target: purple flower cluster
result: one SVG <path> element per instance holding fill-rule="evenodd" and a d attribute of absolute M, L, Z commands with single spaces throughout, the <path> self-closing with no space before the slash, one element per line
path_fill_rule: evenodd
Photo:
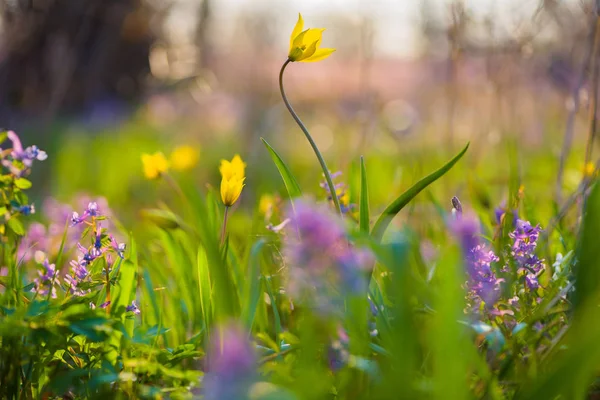
<path fill-rule="evenodd" d="M 7 137 L 12 143 L 12 149 L 10 152 L 9 157 L 2 157 L 2 165 L 10 171 L 10 173 L 16 177 L 20 177 L 29 172 L 34 160 L 42 161 L 47 159 L 47 154 L 36 146 L 30 146 L 24 149 L 20 140 L 14 131 L 7 131 Z"/>
<path fill-rule="evenodd" d="M 345 214 L 352 212 L 356 207 L 356 205 L 349 202 L 349 197 L 347 194 L 347 185 L 342 182 L 338 183 L 334 183 L 334 185 L 342 213 Z M 324 189 L 327 193 L 327 197 L 329 201 L 333 201 L 333 199 L 329 186 L 325 180 L 320 182 L 320 187 Z M 331 174 L 332 181 L 338 178 L 342 175 L 342 171 L 338 171 Z"/>
<path fill-rule="evenodd" d="M 371 266 L 371 253 L 364 250 L 356 249 L 348 240 L 342 222 L 325 207 L 319 206 L 306 200 L 297 200 L 294 204 L 294 209 L 289 208 L 287 213 L 290 217 L 290 229 L 284 244 L 284 256 L 289 269 L 289 281 L 288 290 L 291 296 L 297 298 L 302 297 L 308 300 L 321 309 L 327 309 L 340 298 L 339 294 L 366 294 L 367 282 L 365 274 Z"/>
<path fill-rule="evenodd" d="M 468 304 L 467 309 L 471 311 L 476 312 L 483 308 L 492 314 L 503 313 L 494 307 L 501 294 L 501 289 L 500 285 L 503 279 L 497 277 L 492 268 L 492 264 L 499 261 L 499 258 L 483 244 L 479 242 L 479 223 L 476 217 L 468 215 L 461 215 L 451 221 L 451 229 L 460 242 L 465 260 L 468 278 L 466 284 Z"/>
<path fill-rule="evenodd" d="M 533 226 L 527 221 L 517 220 L 515 230 L 508 235 L 513 241 L 511 249 L 511 255 L 517 266 L 519 276 L 523 276 L 527 287 L 532 291 L 539 289 L 539 283 L 538 278 L 545 268 L 544 261 L 535 254 L 537 243 L 541 230 L 540 224 Z"/>
<path fill-rule="evenodd" d="M 501 293 L 500 284 L 505 280 L 497 277 L 492 265 L 500 259 L 478 239 L 479 231 L 479 224 L 476 217 L 459 216 L 451 222 L 451 229 L 460 241 L 466 264 L 468 279 L 466 284 L 468 304 L 467 310 L 475 313 L 481 310 L 485 310 L 490 314 L 495 315 L 514 314 L 513 310 L 497 308 Z M 545 267 L 544 260 L 539 259 L 535 253 L 538 239 L 541 231 L 540 225 L 533 226 L 527 221 L 516 219 L 514 223 L 515 229 L 508 235 L 512 240 L 512 244 L 507 252 L 506 256 L 516 264 L 518 275 L 523 278 L 525 287 L 534 293 L 539 287 L 539 278 Z M 515 296 L 508 300 L 507 304 L 513 309 L 518 309 L 519 297 Z M 499 270 L 507 273 L 511 269 L 506 265 Z"/>
<path fill-rule="evenodd" d="M 91 279 L 89 268 L 92 263 L 97 259 L 104 257 L 108 266 L 104 273 L 109 273 L 112 260 L 110 253 L 116 253 L 118 257 L 124 258 L 125 244 L 117 242 L 114 236 L 106 234 L 101 222 L 104 218 L 97 203 L 95 202 L 90 202 L 80 217 L 78 212 L 73 212 L 71 218 L 71 226 L 74 227 L 83 224 L 91 226 L 93 234 L 92 244 L 87 247 L 83 246 L 80 242 L 76 244 L 81 254 L 77 260 L 72 260 L 70 263 L 71 268 L 69 273 L 65 278 L 65 282 L 69 285 L 69 289 L 71 293 L 77 296 L 82 296 L 90 292 L 89 288 L 86 289 Z"/>
<path fill-rule="evenodd" d="M 52 259 L 58 252 L 61 246 L 63 236 L 65 233 L 66 222 L 71 221 L 73 208 L 70 205 L 61 203 L 52 198 L 47 198 L 42 205 L 42 213 L 46 219 L 46 223 L 35 222 L 29 225 L 28 231 L 21 241 L 18 251 L 18 259 L 26 262 L 32 259 L 36 251 L 41 251 L 45 253 L 48 258 Z M 86 227 L 85 223 L 72 227 L 66 232 L 64 250 L 67 251 L 75 247 Z M 95 201 L 99 209 L 103 210 L 104 217 L 110 217 L 112 214 L 105 199 L 100 198 Z M 84 208 L 92 201 L 90 197 L 85 195 L 79 195 L 74 202 L 78 208 Z M 102 221 L 109 227 L 109 221 Z"/>
<path fill-rule="evenodd" d="M 211 336 L 210 346 L 207 356 L 207 372 L 204 379 L 203 389 L 204 399 L 209 400 L 240 400 L 249 398 L 249 388 L 255 382 L 257 361 L 255 351 L 245 332 L 236 325 L 228 325 L 221 328 Z"/>
<path fill-rule="evenodd" d="M 39 295 L 45 296 L 50 294 L 51 298 L 57 298 L 56 287 L 59 283 L 58 276 L 58 272 L 56 269 L 55 264 L 50 264 L 47 258 L 42 263 L 43 271 L 38 270 L 38 277 L 34 281 L 35 287 L 31 290 Z"/>

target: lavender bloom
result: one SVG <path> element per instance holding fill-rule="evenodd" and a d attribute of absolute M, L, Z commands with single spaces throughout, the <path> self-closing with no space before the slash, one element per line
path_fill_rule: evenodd
<path fill-rule="evenodd" d="M 527 221 L 517 220 L 516 229 L 508 235 L 513 239 L 513 244 L 511 248 L 511 254 L 518 268 L 518 273 L 525 276 L 525 283 L 530 290 L 535 291 L 539 286 L 538 277 L 543 272 L 545 265 L 543 260 L 539 259 L 535 253 L 538 238 L 541 231 L 540 225 L 533 226 Z"/>
<path fill-rule="evenodd" d="M 320 207 L 305 200 L 299 200 L 294 203 L 295 211 L 289 208 L 288 213 L 291 217 L 290 223 L 295 229 L 291 230 L 285 241 L 284 256 L 289 267 L 289 280 L 288 291 L 292 297 L 303 297 L 322 310 L 329 310 L 335 303 L 339 303 L 343 300 L 339 294 L 364 294 L 367 287 L 365 272 L 370 266 L 370 253 L 356 249 L 348 242 L 344 228 L 340 220 L 326 208 Z"/>
<path fill-rule="evenodd" d="M 242 400 L 250 398 L 248 393 L 250 386 L 256 381 L 256 354 L 244 331 L 236 325 L 221 327 L 219 332 L 215 332 L 212 336 L 207 357 L 207 372 L 204 379 L 204 387 L 203 391 L 205 400 Z"/>
<path fill-rule="evenodd" d="M 469 303 L 468 307 L 471 311 L 477 312 L 483 304 L 489 313 L 502 313 L 494 307 L 500 296 L 500 284 L 503 280 L 497 278 L 491 267 L 492 263 L 499 261 L 498 257 L 484 245 L 479 243 L 479 223 L 475 216 L 464 215 L 459 217 L 452 221 L 450 226 L 452 231 L 456 236 L 460 242 L 465 260 L 468 277 L 466 287 L 468 291 L 467 296 Z"/>
<path fill-rule="evenodd" d="M 110 234 L 110 242 L 113 249 L 122 260 L 124 257 L 124 253 L 126 249 L 126 244 L 124 243 L 118 243 L 114 236 Z"/>
<path fill-rule="evenodd" d="M 356 208 L 356 205 L 349 202 L 349 197 L 347 194 L 347 188 L 346 184 L 342 183 L 334 183 L 334 186 L 341 210 L 344 215 L 352 211 Z M 329 184 L 325 181 L 320 182 L 320 187 L 324 189 L 327 193 L 327 197 L 329 201 L 333 201 L 333 197 L 328 185 Z M 342 171 L 338 171 L 331 174 L 332 181 L 334 180 L 342 175 Z"/>
<path fill-rule="evenodd" d="M 18 253 L 18 259 L 26 262 L 32 259 L 35 250 L 39 250 L 46 253 L 48 249 L 48 242 L 46 227 L 40 223 L 34 222 L 29 227 L 27 234 L 23 238 L 19 246 Z"/>
<path fill-rule="evenodd" d="M 12 174 L 16 176 L 20 176 L 32 166 L 34 160 L 42 161 L 47 159 L 47 154 L 36 146 L 31 146 L 24 149 L 20 140 L 16 133 L 12 131 L 7 132 L 7 137 L 12 143 L 13 147 L 10 155 L 12 160 L 5 159 L 1 161 L 4 166 L 9 169 Z M 20 161 L 25 168 L 21 168 L 12 161 Z"/>
<path fill-rule="evenodd" d="M 130 305 L 126 307 L 126 311 L 131 312 L 132 312 L 137 315 L 139 315 L 141 311 L 139 309 L 137 305 L 135 300 L 133 300 L 131 304 L 132 305 Z"/>
<path fill-rule="evenodd" d="M 37 294 L 42 296 L 50 294 L 52 298 L 57 298 L 56 289 L 54 285 L 58 283 L 58 277 L 57 279 L 58 272 L 56 271 L 55 264 L 50 264 L 47 259 L 42 263 L 43 271 L 38 271 L 38 277 L 34 280 L 35 286 L 31 291 L 37 292 Z"/>
<path fill-rule="evenodd" d="M 65 282 L 69 285 L 69 289 L 72 294 L 79 297 L 83 296 L 89 293 L 91 291 L 88 289 L 86 290 L 79 287 L 86 282 L 88 282 L 89 272 L 87 268 L 88 262 L 84 258 L 80 257 L 77 261 L 73 260 L 70 262 L 71 268 L 70 274 L 64 277 Z"/>
<path fill-rule="evenodd" d="M 508 212 L 507 208 L 503 206 L 500 206 L 496 208 L 494 212 L 496 221 L 497 224 L 501 224 L 503 220 L 506 216 Z M 512 226 L 516 226 L 518 219 L 518 214 L 517 210 L 513 210 L 512 213 L 513 220 L 512 221 Z"/>

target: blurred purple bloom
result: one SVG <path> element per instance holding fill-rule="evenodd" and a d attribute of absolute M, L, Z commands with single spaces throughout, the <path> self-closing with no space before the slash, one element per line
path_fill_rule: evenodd
<path fill-rule="evenodd" d="M 257 362 L 255 353 L 252 345 L 248 339 L 248 335 L 237 325 L 230 325 L 221 328 L 212 335 L 207 356 L 207 372 L 204 379 L 204 387 L 203 391 L 205 400 L 239 400 L 248 399 L 248 391 L 251 385 L 255 382 Z"/>
<path fill-rule="evenodd" d="M 35 286 L 32 290 L 36 292 L 40 295 L 46 295 L 50 293 L 52 298 L 57 298 L 55 285 L 59 282 L 57 277 L 58 273 L 55 267 L 55 264 L 50 264 L 46 258 L 42 264 L 43 270 L 38 270 L 38 277 L 34 280 Z"/>
<path fill-rule="evenodd" d="M 102 309 L 104 309 L 110 305 L 111 303 L 111 301 L 107 301 L 103 303 L 99 306 Z"/>
<path fill-rule="evenodd" d="M 48 249 L 48 243 L 46 227 L 42 223 L 35 222 L 30 225 L 26 234 L 23 238 L 19 245 L 18 254 L 18 259 L 26 262 L 32 259 L 35 251 L 39 250 L 47 253 Z"/>
<path fill-rule="evenodd" d="M 371 266 L 371 255 L 368 251 L 355 249 L 348 241 L 341 221 L 329 209 L 304 200 L 297 200 L 294 204 L 294 209 L 289 207 L 287 213 L 290 217 L 290 223 L 295 229 L 291 228 L 284 244 L 284 254 L 289 270 L 289 292 L 292 297 L 304 297 L 319 308 L 326 310 L 332 305 L 340 300 L 338 294 L 366 294 L 367 284 L 365 273 Z"/>
<path fill-rule="evenodd" d="M 137 315 L 140 314 L 141 311 L 139 309 L 135 300 L 133 300 L 131 304 L 126 307 L 126 311 L 131 312 L 132 312 Z"/>
<path fill-rule="evenodd" d="M 496 222 L 497 224 L 501 224 L 503 220 L 506 216 L 508 212 L 507 208 L 503 206 L 499 206 L 494 210 Z M 516 226 L 516 224 L 518 220 L 518 214 L 517 210 L 512 210 L 512 226 Z"/>

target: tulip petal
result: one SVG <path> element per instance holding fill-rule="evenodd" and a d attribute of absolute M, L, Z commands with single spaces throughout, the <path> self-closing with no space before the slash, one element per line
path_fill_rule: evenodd
<path fill-rule="evenodd" d="M 328 48 L 320 48 L 322 49 L 317 49 L 310 57 L 302 59 L 301 61 L 304 62 L 313 62 L 320 61 L 326 58 L 332 54 L 336 49 Z"/>
<path fill-rule="evenodd" d="M 311 28 L 309 29 L 308 29 L 303 37 L 303 44 L 307 45 L 311 44 L 316 41 L 321 41 L 323 32 L 326 29 L 322 28 Z"/>
<path fill-rule="evenodd" d="M 298 20 L 292 32 L 290 39 L 290 51 L 293 49 L 294 45 L 294 41 L 297 36 L 302 32 L 303 26 L 303 19 L 300 13 L 299 12 L 298 19 Z"/>
<path fill-rule="evenodd" d="M 312 56 L 316 52 L 318 45 L 319 41 L 315 41 L 310 44 L 300 57 L 298 57 L 296 61 L 302 61 Z"/>

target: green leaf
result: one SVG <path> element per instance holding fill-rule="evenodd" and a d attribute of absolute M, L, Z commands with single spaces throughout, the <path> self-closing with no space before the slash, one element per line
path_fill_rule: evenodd
<path fill-rule="evenodd" d="M 8 227 L 16 234 L 20 236 L 21 236 L 25 235 L 25 231 L 24 227 L 22 223 L 17 217 L 13 216 L 7 222 Z"/>
<path fill-rule="evenodd" d="M 294 176 L 288 167 L 278 154 L 267 142 L 264 138 L 261 138 L 266 147 L 282 178 L 290 198 L 301 196 L 302 192 Z"/>
<path fill-rule="evenodd" d="M 369 205 L 368 186 L 367 182 L 366 169 L 364 159 L 361 155 L 360 162 L 360 180 L 361 184 L 360 189 L 359 217 L 359 223 L 360 231 L 368 234 L 370 228 Z"/>
<path fill-rule="evenodd" d="M 406 191 L 403 193 L 386 208 L 377 220 L 372 231 L 372 236 L 377 240 L 381 240 L 385 232 L 391 221 L 395 216 L 399 212 L 415 197 L 428 186 L 444 175 L 446 173 L 459 161 L 466 152 L 469 147 L 469 142 L 458 154 L 442 167 L 419 181 Z"/>
<path fill-rule="evenodd" d="M 17 188 L 24 190 L 29 189 L 32 185 L 32 183 L 28 180 L 24 178 L 17 178 L 14 183 Z"/>
<path fill-rule="evenodd" d="M 261 239 L 253 245 L 250 254 L 249 261 L 248 274 L 245 291 L 245 298 L 246 300 L 243 314 L 247 329 L 251 330 L 260 298 L 261 293 L 260 268 L 260 257 L 261 251 L 265 243 L 265 241 Z"/>
<path fill-rule="evenodd" d="M 578 261 L 574 267 L 576 289 L 574 297 L 574 303 L 575 313 L 585 302 L 596 301 L 600 300 L 600 247 L 597 243 L 600 236 L 600 185 L 595 184 L 586 202 L 585 212 L 583 220 L 583 227 L 576 258 Z"/>

